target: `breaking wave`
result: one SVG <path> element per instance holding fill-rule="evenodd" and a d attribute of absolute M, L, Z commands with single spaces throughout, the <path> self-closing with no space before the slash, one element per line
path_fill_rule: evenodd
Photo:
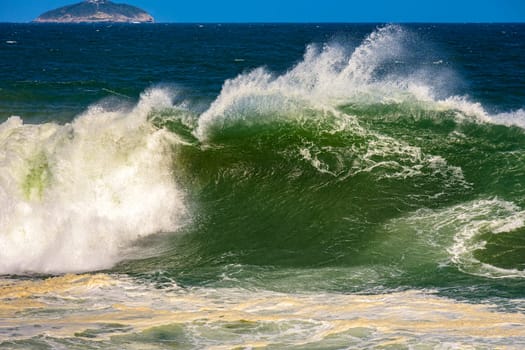
<path fill-rule="evenodd" d="M 125 256 L 123 252 L 136 239 L 158 232 L 177 230 L 186 214 L 183 193 L 174 182 L 171 171 L 172 154 L 170 150 L 171 139 L 166 131 L 153 128 L 146 119 L 150 110 L 169 103 L 169 97 L 161 91 L 152 90 L 145 93 L 136 107 L 130 110 L 106 110 L 96 104 L 71 123 L 60 125 L 52 123 L 37 125 L 24 124 L 20 117 L 11 117 L 0 126 L 0 166 L 2 170 L 0 177 L 0 273 L 53 272 L 85 271 L 108 268 Z"/>
<path fill-rule="evenodd" d="M 295 266 L 336 264 L 356 266 L 382 255 L 396 256 L 382 247 L 371 247 L 370 242 L 389 242 L 393 234 L 406 238 L 406 246 L 416 242 L 421 249 L 437 249 L 433 264 L 451 263 L 463 272 L 488 277 L 524 277 L 517 264 L 501 268 L 481 261 L 477 252 L 485 247 L 479 237 L 487 227 L 495 234 L 521 228 L 523 199 L 518 174 L 523 174 L 525 159 L 522 142 L 523 110 L 491 115 L 481 104 L 471 101 L 468 96 L 447 96 L 438 80 L 445 80 L 452 73 L 439 67 L 405 69 L 400 62 L 411 54 L 409 35 L 401 26 L 391 25 L 378 28 L 353 50 L 336 43 L 308 46 L 302 61 L 280 76 L 260 67 L 225 82 L 220 94 L 203 113 L 189 101 L 174 102 L 176 93 L 162 87 L 145 91 L 134 108 L 94 105 L 70 123 L 30 125 L 13 116 L 0 125 L 0 273 L 88 271 L 109 268 L 122 260 L 144 256 L 131 249 L 137 240 L 161 232 L 173 232 L 185 225 L 195 225 L 188 241 L 198 259 L 255 265 L 268 263 Z M 202 210 L 189 224 L 189 207 Z M 508 183 L 508 192 L 499 193 L 498 180 Z M 406 222 L 425 240 L 410 235 Z M 405 248 L 401 243 L 397 248 L 400 257 Z M 161 258 L 153 266 L 165 265 Z M 502 162 L 513 166 L 501 169 Z"/>

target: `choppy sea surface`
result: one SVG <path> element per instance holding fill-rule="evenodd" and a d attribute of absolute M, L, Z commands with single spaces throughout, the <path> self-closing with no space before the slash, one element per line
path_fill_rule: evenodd
<path fill-rule="evenodd" d="M 0 24 L 0 348 L 5 349 L 462 349 L 523 349 L 525 340 L 525 24 L 234 24 L 68 25 Z"/>

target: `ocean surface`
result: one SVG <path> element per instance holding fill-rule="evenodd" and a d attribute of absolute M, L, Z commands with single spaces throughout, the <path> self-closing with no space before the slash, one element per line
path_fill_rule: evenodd
<path fill-rule="evenodd" d="M 525 341 L 525 24 L 234 24 L 68 25 L 0 24 L 0 349 L 524 349 Z"/>

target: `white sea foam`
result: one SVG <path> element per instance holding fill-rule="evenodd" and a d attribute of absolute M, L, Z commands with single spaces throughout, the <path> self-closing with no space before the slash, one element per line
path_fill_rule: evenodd
<path fill-rule="evenodd" d="M 122 258 L 122 251 L 138 238 L 162 231 L 175 231 L 186 213 L 182 193 L 171 177 L 172 155 L 166 131 L 153 128 L 147 121 L 148 113 L 154 108 L 169 107 L 171 102 L 168 92 L 158 89 L 153 89 L 143 94 L 137 106 L 130 110 L 108 111 L 96 104 L 69 124 L 61 125 L 50 123 L 39 125 L 26 125 L 20 117 L 12 117 L 0 125 L 0 263 L 0 273 L 88 271 L 110 267 Z"/>
<path fill-rule="evenodd" d="M 356 105 L 404 103 L 413 104 L 424 110 L 435 111 L 453 111 L 459 122 L 464 121 L 487 123 L 493 123 L 525 127 L 525 115 L 522 109 L 514 112 L 492 115 L 479 103 L 473 101 L 467 96 L 448 96 L 443 89 L 454 74 L 444 68 L 429 67 L 418 69 L 410 73 L 388 72 L 389 67 L 411 55 L 410 35 L 401 27 L 393 24 L 378 28 L 367 37 L 352 52 L 341 44 L 309 45 L 301 62 L 284 74 L 276 76 L 264 68 L 259 68 L 226 81 L 219 96 L 200 117 L 194 135 L 204 142 L 208 141 L 215 131 L 236 123 L 251 124 L 271 122 L 272 120 L 286 118 L 312 118 L 304 112 L 309 109 L 324 110 L 332 110 L 338 106 L 348 104 Z"/>

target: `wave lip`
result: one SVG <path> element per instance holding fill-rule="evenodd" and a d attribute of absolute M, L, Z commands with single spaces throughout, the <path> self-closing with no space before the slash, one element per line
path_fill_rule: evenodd
<path fill-rule="evenodd" d="M 226 81 L 220 94 L 197 120 L 197 126 L 193 131 L 194 136 L 202 142 L 208 142 L 222 129 L 241 124 L 249 125 L 296 119 L 312 118 L 308 110 L 331 111 L 342 106 L 404 105 L 432 112 L 449 111 L 458 122 L 486 123 L 524 126 L 522 110 L 492 115 L 479 103 L 470 100 L 469 96 L 455 96 L 448 93 L 449 88 L 457 78 L 455 73 L 444 67 L 437 67 L 434 63 L 425 65 L 418 63 L 414 53 L 416 42 L 410 32 L 398 25 L 388 25 L 378 28 L 370 34 L 353 50 L 334 42 L 321 45 L 309 44 L 301 61 L 284 74 L 276 75 L 264 68 L 258 68 Z"/>
<path fill-rule="evenodd" d="M 459 269 L 467 273 L 479 276 L 493 278 L 525 278 L 525 271 L 514 268 L 506 268 L 495 266 L 489 263 L 480 261 L 476 256 L 474 252 L 486 249 L 487 242 L 480 237 L 484 234 L 488 234 L 495 235 L 508 233 L 525 226 L 525 211 L 520 210 L 517 206 L 512 203 L 495 199 L 490 200 L 482 200 L 471 203 L 467 205 L 460 205 L 452 209 L 458 217 L 466 222 L 455 234 L 453 239 L 454 243 L 447 249 L 451 257 L 451 261 L 457 265 Z"/>
<path fill-rule="evenodd" d="M 50 123 L 39 125 L 26 125 L 20 117 L 12 117 L 0 126 L 0 145 L 4 151 L 0 160 L 2 171 L 0 178 L 0 273 L 54 273 L 88 271 L 109 268 L 124 257 L 125 250 L 137 239 L 154 233 L 178 230 L 186 213 L 182 192 L 174 182 L 171 171 L 172 157 L 169 134 L 151 126 L 146 118 L 152 109 L 170 103 L 166 92 L 154 89 L 144 93 L 138 105 L 131 110 L 108 111 L 99 106 L 94 106 L 69 124 L 61 125 Z"/>
<path fill-rule="evenodd" d="M 247 111 L 260 121 L 261 117 L 285 111 L 287 115 L 292 115 L 304 108 L 329 108 L 334 105 L 334 101 L 345 101 L 360 91 L 367 90 L 373 79 L 377 68 L 403 50 L 402 44 L 403 30 L 400 26 L 388 25 L 375 31 L 350 55 L 344 47 L 335 44 L 322 46 L 309 45 L 302 61 L 285 74 L 276 77 L 265 69 L 259 68 L 231 80 L 226 81 L 220 94 L 207 111 L 201 115 L 195 134 L 201 141 L 210 138 L 210 132 L 218 126 L 241 120 L 248 122 Z"/>

